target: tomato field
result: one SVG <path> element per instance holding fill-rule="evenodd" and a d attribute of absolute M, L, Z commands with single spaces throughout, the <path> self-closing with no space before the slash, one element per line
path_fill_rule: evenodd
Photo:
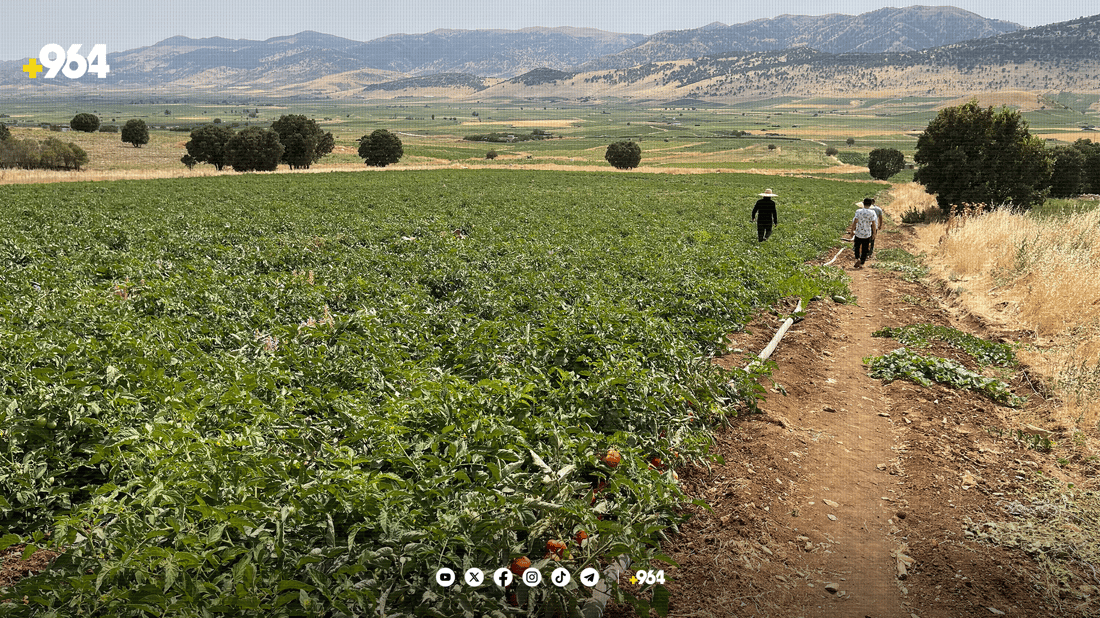
<path fill-rule="evenodd" d="M 674 467 L 707 460 L 708 425 L 753 409 L 762 390 L 750 376 L 722 371 L 710 359 L 725 351 L 725 335 L 781 297 L 843 293 L 840 271 L 804 264 L 833 245 L 859 200 L 877 185 L 793 178 L 768 178 L 779 197 L 779 225 L 769 241 L 759 245 L 749 217 L 762 177 L 458 170 L 425 172 L 297 174 L 0 187 L 0 549 L 22 544 L 62 551 L 51 569 L 1 592 L 12 615 L 79 616 L 342 616 L 579 615 L 592 595 L 585 587 L 522 587 L 513 598 L 497 586 L 440 588 L 433 578 L 437 568 L 496 570 L 519 557 L 576 571 L 622 553 L 642 562 L 659 556 L 661 538 L 681 520 Z"/>

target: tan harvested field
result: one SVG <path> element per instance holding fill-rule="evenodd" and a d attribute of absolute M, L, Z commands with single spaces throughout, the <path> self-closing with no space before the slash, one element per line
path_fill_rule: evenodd
<path fill-rule="evenodd" d="M 1019 411 L 1021 422 L 1057 427 L 1086 437 L 1092 454 L 1100 443 L 1100 300 L 1100 209 L 1077 214 L 1045 217 L 1002 211 L 917 226 L 914 245 L 922 252 L 934 278 L 942 282 L 955 308 L 1003 331 L 1017 332 L 1026 345 L 1017 353 L 1023 362 L 1031 367 L 1034 378 L 1052 390 L 1053 398 L 1032 397 L 1036 404 Z M 913 183 L 895 189 L 895 198 L 887 210 L 896 218 L 910 208 L 939 212 L 934 199 Z"/>
<path fill-rule="evenodd" d="M 586 122 L 582 119 L 576 118 L 567 118 L 565 119 L 525 120 L 503 121 L 465 121 L 460 124 L 464 126 L 499 126 L 541 128 L 565 128 L 574 126 Z"/>
<path fill-rule="evenodd" d="M 1079 139 L 1087 139 L 1093 141 L 1100 141 L 1100 135 L 1095 131 L 1087 131 L 1080 129 L 1075 130 L 1071 129 L 1056 132 L 1032 133 L 1033 136 L 1046 140 L 1056 140 L 1071 143 Z"/>
<path fill-rule="evenodd" d="M 1033 111 L 1041 108 L 1046 104 L 1037 93 L 1020 91 L 1005 91 L 1001 92 L 980 92 L 970 94 L 943 102 L 935 108 L 939 110 L 949 107 L 962 105 L 973 99 L 977 100 L 979 105 L 983 107 L 994 107 L 1007 106 L 1017 108 L 1023 111 Z"/>

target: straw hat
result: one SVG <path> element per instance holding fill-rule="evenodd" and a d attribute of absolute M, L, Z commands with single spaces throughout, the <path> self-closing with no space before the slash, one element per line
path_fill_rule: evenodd
<path fill-rule="evenodd" d="M 777 197 L 777 194 L 773 193 L 772 189 L 768 188 L 769 189 L 766 189 L 764 193 L 757 194 L 760 196 L 763 197 Z"/>

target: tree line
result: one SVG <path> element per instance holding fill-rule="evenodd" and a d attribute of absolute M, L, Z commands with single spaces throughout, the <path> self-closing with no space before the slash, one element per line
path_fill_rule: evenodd
<path fill-rule="evenodd" d="M 26 169 L 78 170 L 88 162 L 88 155 L 81 147 L 72 142 L 66 143 L 53 136 L 42 141 L 29 138 L 21 139 L 13 137 L 6 125 L 0 124 L 0 168 L 9 169 L 15 168 Z"/>
<path fill-rule="evenodd" d="M 287 164 L 293 169 L 307 169 L 334 149 L 335 141 L 331 132 L 324 132 L 315 121 L 302 115 L 284 115 L 272 124 L 270 128 L 250 127 L 238 132 L 219 124 L 208 124 L 193 130 L 185 147 L 188 153 L 180 159 L 189 169 L 200 163 L 212 164 L 219 171 L 228 166 L 238 172 L 275 170 L 280 163 Z M 367 165 L 381 167 L 398 161 L 403 155 L 402 144 L 397 136 L 383 129 L 379 129 L 360 138 L 358 152 Z"/>

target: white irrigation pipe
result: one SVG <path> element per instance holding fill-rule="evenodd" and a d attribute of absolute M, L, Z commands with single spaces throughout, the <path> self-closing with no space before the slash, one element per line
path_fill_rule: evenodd
<path fill-rule="evenodd" d="M 829 261 L 824 264 L 824 266 L 826 266 L 830 265 L 838 258 L 840 254 L 844 251 L 845 247 L 842 247 L 834 257 Z"/>
<path fill-rule="evenodd" d="M 610 599 L 609 581 L 616 581 L 630 567 L 631 561 L 628 556 L 622 555 L 605 569 L 603 578 L 597 584 L 593 592 L 593 597 L 582 610 L 583 618 L 601 618 Z"/>
<path fill-rule="evenodd" d="M 766 347 L 758 354 L 758 358 L 753 360 L 745 368 L 746 372 L 753 366 L 767 360 L 774 351 L 779 342 L 793 323 L 795 318 L 789 317 L 784 322 Z M 802 304 L 800 299 L 793 313 L 799 313 L 802 309 Z"/>

